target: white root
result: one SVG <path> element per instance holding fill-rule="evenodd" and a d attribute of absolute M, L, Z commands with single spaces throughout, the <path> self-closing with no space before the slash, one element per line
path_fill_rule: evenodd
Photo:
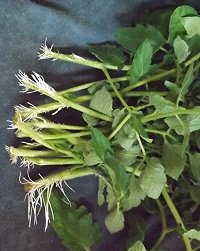
<path fill-rule="evenodd" d="M 19 178 L 20 183 L 24 185 L 29 185 L 30 183 L 31 188 L 27 193 L 25 197 L 26 200 L 27 198 L 28 204 L 28 219 L 29 225 L 30 227 L 33 222 L 34 225 L 37 224 L 37 217 L 43 207 L 44 207 L 45 221 L 45 232 L 47 229 L 48 225 L 50 222 L 51 218 L 54 219 L 54 216 L 50 200 L 51 193 L 54 186 L 59 188 L 63 195 L 66 200 L 66 203 L 71 204 L 71 203 L 63 188 L 63 182 L 69 188 L 73 191 L 75 191 L 64 181 L 57 180 L 54 178 L 44 178 L 40 175 L 39 174 L 40 178 L 41 179 L 34 181 L 30 178 L 29 173 L 27 173 L 28 178 L 22 178 L 22 181 L 21 178 L 21 172 Z M 44 194 L 45 192 L 45 196 L 44 198 Z"/>

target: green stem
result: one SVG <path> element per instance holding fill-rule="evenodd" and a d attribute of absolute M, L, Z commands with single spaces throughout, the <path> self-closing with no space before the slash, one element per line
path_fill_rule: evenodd
<path fill-rule="evenodd" d="M 54 150 L 58 152 L 66 154 L 66 155 L 75 159 L 80 160 L 80 158 L 75 154 L 68 150 L 64 150 L 58 147 L 56 147 L 52 144 L 48 143 L 42 136 L 42 135 L 34 130 L 28 126 L 23 122 L 19 122 L 18 120 L 18 127 L 21 131 L 40 144 L 52 150 Z"/>
<path fill-rule="evenodd" d="M 176 138 L 171 135 L 168 131 L 162 131 L 154 129 L 150 129 L 146 128 L 145 131 L 150 133 L 159 134 L 163 136 L 163 137 L 167 136 L 173 140 L 176 141 Z"/>
<path fill-rule="evenodd" d="M 185 63 L 185 65 L 186 67 L 190 65 L 192 63 L 199 59 L 200 59 L 200 52 L 197 54 Z"/>
<path fill-rule="evenodd" d="M 146 155 L 146 153 L 143 145 L 139 134 L 136 132 L 136 137 L 142 152 L 145 157 Z"/>
<path fill-rule="evenodd" d="M 130 85 L 126 87 L 121 90 L 121 93 L 126 93 L 136 88 L 146 84 L 150 82 L 152 82 L 163 78 L 167 76 L 172 75 L 176 72 L 176 69 L 171 69 L 171 70 L 164 72 L 161 73 L 154 76 L 151 76 L 145 79 L 140 81 L 137 83 L 133 85 Z"/>
<path fill-rule="evenodd" d="M 181 218 L 179 213 L 176 208 L 167 191 L 165 187 L 162 192 L 162 194 L 172 214 L 178 226 L 179 224 L 185 232 L 186 230 L 185 226 Z M 192 251 L 192 250 L 189 238 L 183 235 L 182 236 L 185 246 L 186 250 L 188 251 Z"/>
<path fill-rule="evenodd" d="M 41 122 L 34 121 L 30 122 L 25 123 L 30 126 L 32 126 L 36 128 L 45 129 L 43 128 L 54 129 L 58 129 L 69 130 L 76 131 L 78 131 L 76 130 L 81 131 L 89 129 L 87 127 L 72 125 L 61 124 L 57 123 L 49 122 Z"/>
<path fill-rule="evenodd" d="M 85 89 L 87 89 L 94 85 L 96 85 L 100 84 L 104 82 L 108 82 L 108 79 L 104 79 L 102 80 L 96 81 L 83 84 L 69 88 L 66 90 L 65 90 L 58 92 L 59 94 L 63 95 L 76 92 L 81 91 Z M 124 76 L 122 77 L 112 78 L 113 83 L 114 82 L 118 82 L 129 81 L 128 76 Z"/>
<path fill-rule="evenodd" d="M 52 90 L 47 84 L 47 88 L 45 85 L 44 87 L 39 85 L 34 84 L 34 82 L 30 80 L 26 80 L 26 79 L 22 81 L 22 82 L 25 87 L 38 92 L 51 98 L 54 100 L 58 101 L 61 105 L 61 107 L 70 107 L 80 112 L 85 113 L 93 117 L 94 117 L 107 121 L 112 121 L 112 119 L 111 117 L 98 112 L 91 109 L 78 104 L 64 97 L 58 93 L 54 90 Z M 26 112 L 26 109 L 25 110 Z"/>
<path fill-rule="evenodd" d="M 115 136 L 117 132 L 121 129 L 126 122 L 131 118 L 131 114 L 129 112 L 126 116 L 118 125 L 109 136 L 108 138 L 111 139 Z"/>
<path fill-rule="evenodd" d="M 9 151 L 11 155 L 22 157 L 49 157 L 64 156 L 59 153 L 55 151 L 49 150 L 34 150 L 28 149 L 24 147 L 14 148 L 16 147 L 11 146 L 10 148 L 9 146 Z"/>
<path fill-rule="evenodd" d="M 112 121 L 112 118 L 110 116 L 106 115 L 103 114 L 95 111 L 91 109 L 85 107 L 81 105 L 77 104 L 74 102 L 59 95 L 55 95 L 55 99 L 62 104 L 68 107 L 70 107 L 80 112 L 85 113 L 93 117 L 94 117 L 107 121 Z"/>
<path fill-rule="evenodd" d="M 131 110 L 129 106 L 127 104 L 123 98 L 120 93 L 115 86 L 115 85 L 110 76 L 106 68 L 104 66 L 102 69 L 105 75 L 108 80 L 108 81 L 110 84 L 116 95 L 119 99 L 123 105 L 127 110 L 130 114 Z"/>
<path fill-rule="evenodd" d="M 59 157 L 55 158 L 56 157 L 52 158 L 43 158 L 35 157 L 33 158 L 27 158 L 25 159 L 31 162 L 31 163 L 41 166 L 52 165 L 56 166 L 54 165 L 71 165 L 84 164 L 84 161 L 83 160 L 79 160 L 72 158 L 66 158 L 62 157 L 58 158 Z"/>
<path fill-rule="evenodd" d="M 56 133 L 58 134 L 41 133 L 43 138 L 46 140 L 53 139 L 62 139 L 77 138 L 85 136 L 91 135 L 91 132 L 89 131 L 85 131 L 87 132 L 70 133 L 66 134 L 64 133 L 60 134 Z"/>
<path fill-rule="evenodd" d="M 188 109 L 179 108 L 181 109 L 176 109 L 175 111 L 163 113 L 155 113 L 148 115 L 145 116 L 141 118 L 141 120 L 143 123 L 156 120 L 167 117 L 170 117 L 178 115 L 183 115 L 185 114 L 190 115 L 188 114 L 199 115 L 200 113 L 200 109 L 198 108 L 187 110 Z"/>
<path fill-rule="evenodd" d="M 119 67 L 108 64 L 106 64 L 93 60 L 86 59 L 81 57 L 74 54 L 69 55 L 65 54 L 58 53 L 50 51 L 46 52 L 45 51 L 46 58 L 56 59 L 64 61 L 71 62 L 77 64 L 86 66 L 98 69 L 103 69 L 101 68 L 105 67 L 108 69 L 114 70 L 118 70 L 118 68 Z M 126 65 L 120 70 L 124 71 L 128 71 L 130 67 L 129 65 Z"/>
<path fill-rule="evenodd" d="M 27 117 L 31 114 L 35 114 L 34 115 L 33 117 L 39 115 L 37 114 L 46 113 L 52 111 L 57 110 L 61 108 L 65 108 L 65 105 L 62 105 L 58 102 L 52 102 L 46 104 L 40 105 L 33 107 L 28 108 L 28 110 L 22 111 L 23 110 L 18 110 L 18 111 L 23 117 Z M 168 92 L 150 91 L 137 91 L 124 93 L 120 91 L 118 92 L 124 97 L 134 97 L 147 96 L 158 95 L 165 96 L 167 93 Z M 73 102 L 80 103 L 88 101 L 90 101 L 92 97 L 91 95 L 85 95 L 83 96 L 77 97 L 73 99 Z M 112 97 L 116 97 L 116 93 L 112 92 L 110 93 Z M 68 129 L 71 130 L 73 129 Z"/>

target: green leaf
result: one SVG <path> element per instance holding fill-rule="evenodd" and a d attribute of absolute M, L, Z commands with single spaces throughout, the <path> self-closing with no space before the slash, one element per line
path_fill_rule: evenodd
<path fill-rule="evenodd" d="M 108 151 L 111 151 L 111 145 L 109 139 L 105 136 L 104 135 L 101 131 L 95 128 L 91 128 L 92 135 L 91 136 L 91 144 L 97 156 L 103 161 L 104 161 L 105 156 Z"/>
<path fill-rule="evenodd" d="M 189 156 L 190 162 L 190 167 L 194 178 L 199 182 L 200 182 L 200 153 L 196 152 L 194 154 L 190 154 Z"/>
<path fill-rule="evenodd" d="M 166 183 L 166 176 L 164 171 L 164 167 L 161 164 L 159 160 L 153 157 L 147 162 L 147 166 L 146 167 L 141 174 L 140 179 L 139 177 L 140 186 L 144 191 L 147 195 L 149 197 L 155 199 L 157 199 L 160 195 Z"/>
<path fill-rule="evenodd" d="M 118 206 L 113 210 L 111 211 L 113 212 L 108 213 L 110 214 L 106 216 L 105 221 L 106 226 L 110 233 L 115 233 L 123 229 L 124 227 L 124 217 L 122 212 L 119 208 L 119 206 Z"/>
<path fill-rule="evenodd" d="M 118 30 L 117 31 L 114 36 L 116 41 L 120 44 L 126 49 L 134 53 L 137 50 L 141 43 L 142 40 L 143 42 L 144 27 L 140 25 L 135 26 L 137 27 L 131 28 L 122 28 Z"/>
<path fill-rule="evenodd" d="M 83 113 L 82 115 L 83 119 L 88 125 L 89 126 L 94 126 L 98 123 L 98 119 L 87 114 Z"/>
<path fill-rule="evenodd" d="M 117 47 L 113 45 L 107 44 L 103 44 L 105 45 L 92 45 L 89 47 L 89 51 L 93 54 L 99 59 L 103 62 L 106 63 L 110 64 L 111 65 L 119 67 L 117 68 L 122 68 L 124 63 L 123 49 Z"/>
<path fill-rule="evenodd" d="M 90 107 L 95 110 L 102 113 L 107 115 L 110 116 L 112 115 L 112 98 L 110 94 L 105 87 L 102 87 L 102 89 L 98 90 L 92 97 L 90 104 Z"/>
<path fill-rule="evenodd" d="M 123 163 L 124 166 L 129 166 L 136 162 L 136 158 L 141 155 L 141 149 L 139 145 L 133 145 L 128 151 L 125 149 L 120 150 L 116 150 L 114 154 L 117 159 L 122 163 Z"/>
<path fill-rule="evenodd" d="M 183 24 L 183 18 L 186 16 L 191 16 L 198 15 L 198 12 L 197 14 L 196 10 L 189 6 L 180 6 L 175 9 L 171 16 L 169 26 L 169 37 L 168 39 L 171 44 L 173 41 L 178 35 L 181 36 L 187 33 L 186 32 L 186 31 Z"/>
<path fill-rule="evenodd" d="M 105 157 L 105 164 L 112 169 L 114 173 L 116 178 L 116 182 L 115 186 L 116 190 L 121 192 L 126 193 L 127 190 L 129 185 L 130 178 L 128 174 L 127 175 L 126 170 L 123 164 L 119 161 L 112 155 L 111 155 L 108 151 Z"/>
<path fill-rule="evenodd" d="M 141 241 L 137 241 L 133 246 L 128 249 L 128 251 L 147 251 L 145 247 Z"/>
<path fill-rule="evenodd" d="M 162 34 L 154 27 L 150 25 L 144 26 L 139 24 L 134 27 L 128 28 L 122 28 L 118 30 L 115 34 L 115 38 L 117 42 L 123 46 L 126 49 L 132 52 L 133 53 L 135 53 L 139 47 L 145 40 L 146 39 L 148 39 L 150 44 L 152 45 L 154 51 L 158 50 L 165 42 L 165 40 Z"/>
<path fill-rule="evenodd" d="M 182 22 L 186 31 L 187 31 L 187 35 L 190 37 L 192 37 L 196 35 L 200 35 L 200 17 L 198 16 L 194 16 L 192 17 L 187 17 L 183 18 Z"/>
<path fill-rule="evenodd" d="M 153 142 L 151 141 L 153 140 L 149 138 L 141 121 L 140 117 L 134 114 L 133 114 L 130 120 L 131 120 L 131 123 L 136 132 L 138 133 L 140 137 L 141 137 L 146 141 L 149 143 Z"/>
<path fill-rule="evenodd" d="M 196 114 L 192 115 L 193 114 L 189 115 L 180 115 L 179 118 L 185 126 L 185 127 L 188 126 L 189 130 L 190 133 L 196 131 L 198 131 L 200 128 L 200 115 Z M 164 119 L 165 122 L 165 124 L 166 122 L 170 129 L 174 129 L 178 135 L 184 135 L 185 131 L 182 125 L 179 120 L 175 117 L 169 117 Z"/>
<path fill-rule="evenodd" d="M 147 39 L 140 45 L 140 46 L 136 52 L 131 65 L 130 72 L 130 77 L 131 83 L 135 83 L 143 76 L 147 73 L 150 67 L 153 54 L 153 52 L 152 47 Z"/>
<path fill-rule="evenodd" d="M 92 152 L 87 153 L 89 152 L 86 152 L 82 155 L 84 155 L 84 160 L 87 166 L 92 166 L 96 165 L 100 163 L 102 163 L 102 161 L 97 155 L 95 152 L 96 151 L 90 151 Z"/>
<path fill-rule="evenodd" d="M 177 108 L 175 104 L 169 100 L 168 100 L 161 96 L 157 95 L 152 95 L 154 96 L 149 97 L 149 104 L 154 106 L 156 109 L 156 111 L 161 112 L 171 112 L 176 110 Z"/>
<path fill-rule="evenodd" d="M 173 43 L 175 54 L 177 58 L 178 63 L 180 64 L 186 60 L 190 53 L 189 48 L 189 47 L 186 42 L 182 39 L 181 38 L 180 36 L 177 36 Z"/>
<path fill-rule="evenodd" d="M 54 219 L 52 225 L 55 231 L 63 243 L 63 245 L 70 249 L 72 251 L 77 251 L 90 250 L 91 248 L 100 237 L 100 232 L 99 225 L 93 222 L 92 216 L 87 210 L 84 206 L 77 208 L 74 203 L 70 206 L 65 202 L 62 199 L 56 192 L 52 192 L 50 199 L 51 204 L 54 214 Z"/>
<path fill-rule="evenodd" d="M 162 163 L 165 168 L 165 173 L 169 176 L 176 180 L 178 180 L 179 177 L 183 171 L 186 164 L 186 157 L 185 153 L 183 154 L 184 151 L 183 146 L 182 144 L 169 144 L 166 140 L 163 145 L 162 154 Z"/>
<path fill-rule="evenodd" d="M 147 196 L 140 186 L 140 184 L 139 179 L 132 175 L 131 178 L 129 187 L 130 193 L 128 198 L 123 198 L 121 205 L 122 204 L 123 211 L 127 211 L 134 207 L 136 207 L 140 205 L 142 200 Z"/>
<path fill-rule="evenodd" d="M 175 102 L 177 99 L 178 95 L 180 91 L 180 89 L 177 85 L 177 84 L 171 82 L 166 80 L 164 83 L 166 87 L 167 87 L 169 91 L 167 95 L 167 98 L 171 100 L 169 101 Z"/>
<path fill-rule="evenodd" d="M 184 236 L 189 238 L 192 239 L 200 241 L 200 231 L 194 230 L 196 229 L 192 229 L 190 230 L 185 233 L 184 232 Z"/>
<path fill-rule="evenodd" d="M 115 145 L 121 145 L 125 150 L 129 151 L 135 142 L 137 142 L 136 132 L 132 125 L 130 119 L 118 132 L 115 136 L 114 139 L 115 139 L 113 143 Z"/>

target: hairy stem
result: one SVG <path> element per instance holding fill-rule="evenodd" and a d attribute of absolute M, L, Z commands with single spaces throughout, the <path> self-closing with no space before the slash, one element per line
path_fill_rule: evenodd
<path fill-rule="evenodd" d="M 46 56 L 46 58 L 48 58 L 52 59 L 65 61 L 70 62 L 77 64 L 86 66 L 98 69 L 103 69 L 101 68 L 106 67 L 107 69 L 118 70 L 118 68 L 119 67 L 108 64 L 105 64 L 97 61 L 83 58 L 74 54 L 70 54 L 72 55 L 58 53 L 56 52 L 49 51 L 45 52 Z M 130 67 L 129 65 L 126 65 L 120 70 L 124 71 L 128 71 Z"/>

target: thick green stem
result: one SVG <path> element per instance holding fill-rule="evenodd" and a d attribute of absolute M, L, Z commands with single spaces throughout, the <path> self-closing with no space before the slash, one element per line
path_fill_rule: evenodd
<path fill-rule="evenodd" d="M 84 162 L 83 160 L 79 160 L 72 158 L 60 157 L 54 158 L 56 157 L 52 158 L 47 158 L 41 157 L 43 158 L 36 157 L 32 158 L 26 157 L 26 161 L 27 160 L 32 163 L 40 166 L 55 165 L 53 166 L 60 165 L 71 165 L 84 164 Z"/>
<path fill-rule="evenodd" d="M 83 58 L 74 54 L 69 55 L 65 54 L 64 54 L 53 52 L 49 50 L 50 51 L 45 52 L 46 59 L 47 58 L 56 59 L 69 62 L 94 68 L 101 69 L 104 67 L 108 68 L 106 69 L 118 70 L 118 67 L 116 66 L 111 65 L 102 63 L 97 61 Z M 126 65 L 120 70 L 124 71 L 128 71 L 130 67 L 130 65 Z"/>
<path fill-rule="evenodd" d="M 46 122 L 47 121 L 43 122 L 34 121 L 30 122 L 25 123 L 31 127 L 32 126 L 36 128 L 44 129 L 44 128 L 52 129 L 56 129 L 71 130 L 76 131 L 78 131 L 76 130 L 81 131 L 89 129 L 86 127 L 73 125 L 59 124 L 60 123 Z"/>
<path fill-rule="evenodd" d="M 28 108 L 28 110 L 24 111 L 18 111 L 24 116 L 22 117 L 26 117 L 30 115 L 30 114 L 34 114 L 36 116 L 37 114 L 46 113 L 52 111 L 57 110 L 61 108 L 65 108 L 65 105 L 62 105 L 58 102 L 51 102 L 49 103 L 33 107 Z M 134 97 L 147 96 L 158 95 L 165 96 L 167 93 L 168 92 L 150 91 L 137 91 L 131 92 L 131 91 L 126 93 L 119 91 L 120 94 L 124 97 Z M 73 102 L 78 103 L 80 103 L 79 104 L 83 102 L 90 101 L 92 97 L 91 95 L 86 95 L 82 96 L 73 98 Z M 112 97 L 116 97 L 116 93 L 112 92 L 110 93 Z M 70 128 L 69 130 L 71 130 Z"/>
<path fill-rule="evenodd" d="M 172 214 L 178 226 L 179 224 L 185 232 L 186 230 L 185 226 L 184 224 L 179 213 L 176 208 L 167 191 L 165 187 L 162 192 L 162 194 Z M 185 246 L 186 250 L 188 251 L 192 251 L 192 250 L 189 238 L 183 235 L 182 236 Z"/>
<path fill-rule="evenodd" d="M 31 191 L 32 188 L 34 188 L 35 184 L 40 182 L 41 180 L 41 187 L 42 187 L 49 183 L 61 181 L 70 180 L 86 176 L 95 175 L 97 175 L 96 171 L 90 168 L 82 168 L 78 167 L 80 168 L 67 169 L 60 171 L 55 172 L 49 175 L 37 180 L 32 183 L 25 183 L 24 186 L 24 190 L 27 192 Z"/>
<path fill-rule="evenodd" d="M 55 151 L 51 150 L 36 150 L 28 149 L 24 147 L 14 148 L 16 147 L 11 146 L 10 148 L 9 146 L 9 151 L 11 155 L 22 157 L 53 157 L 64 156 L 64 155 Z"/>
<path fill-rule="evenodd" d="M 18 120 L 18 127 L 21 131 L 40 144 L 52 150 L 54 150 L 58 152 L 63 153 L 70 157 L 80 160 L 80 158 L 78 158 L 76 154 L 71 152 L 72 151 L 62 149 L 58 147 L 56 147 L 52 144 L 48 143 L 41 135 L 41 134 L 37 132 L 25 124 L 26 123 L 20 122 Z"/>
<path fill-rule="evenodd" d="M 85 136 L 91 135 L 91 132 L 89 131 L 85 131 L 87 132 L 70 133 L 66 134 L 64 133 L 60 134 L 58 133 L 56 134 L 42 133 L 42 135 L 45 140 L 54 139 L 64 139 L 75 138 L 79 138 Z"/>

